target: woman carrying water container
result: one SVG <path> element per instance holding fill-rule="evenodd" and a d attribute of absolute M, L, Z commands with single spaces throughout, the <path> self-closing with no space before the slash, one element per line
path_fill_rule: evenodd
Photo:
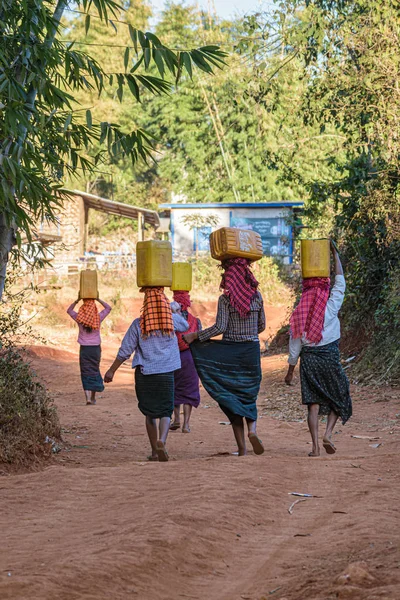
<path fill-rule="evenodd" d="M 183 338 L 190 346 L 197 371 L 204 387 L 230 420 L 238 447 L 239 457 L 247 454 L 243 419 L 247 420 L 248 438 L 256 454 L 263 454 L 264 448 L 256 433 L 257 411 L 256 403 L 262 377 L 258 334 L 265 330 L 265 317 L 262 297 L 258 290 L 258 284 L 250 267 L 250 261 L 259 259 L 262 255 L 261 238 L 254 232 L 229 228 L 223 228 L 211 234 L 210 241 L 212 257 L 220 259 L 224 271 L 220 286 L 224 293 L 219 297 L 216 323 L 211 327 L 199 332 L 184 334 Z M 214 337 L 222 334 L 222 340 L 209 341 Z"/>
<path fill-rule="evenodd" d="M 133 321 L 123 339 L 116 358 L 104 377 L 106 383 L 112 382 L 116 371 L 134 353 L 132 366 L 135 370 L 135 386 L 139 409 L 146 418 L 146 428 L 151 447 L 151 454 L 147 459 L 165 462 L 169 459 L 166 447 L 167 438 L 174 406 L 174 372 L 181 367 L 180 353 L 175 331 L 182 332 L 188 330 L 188 322 L 179 314 L 172 314 L 169 302 L 164 293 L 164 285 L 154 286 L 157 282 L 170 286 L 172 282 L 172 251 L 170 243 L 151 240 L 147 242 L 137 242 L 137 272 L 138 284 L 144 283 L 153 285 L 145 285 L 140 290 L 145 296 L 140 318 Z M 159 426 L 157 432 L 157 419 L 159 419 Z"/>
<path fill-rule="evenodd" d="M 307 240 L 308 245 L 302 243 L 302 263 L 306 256 L 306 251 L 317 257 L 317 242 L 326 242 L 326 266 L 322 266 L 321 274 L 326 276 L 305 277 L 306 272 L 303 264 L 303 290 L 301 298 L 290 320 L 289 366 L 285 381 L 287 385 L 291 385 L 295 367 L 300 356 L 300 372 L 302 403 L 308 406 L 308 424 L 312 440 L 312 450 L 308 456 L 315 457 L 320 455 L 318 435 L 318 415 L 327 415 L 327 423 L 322 445 L 328 454 L 333 454 L 337 451 L 331 439 L 334 427 L 339 417 L 344 425 L 353 413 L 348 381 L 340 362 L 339 346 L 340 334 L 340 323 L 337 315 L 343 303 L 345 288 L 345 280 L 339 254 L 331 242 L 331 246 L 335 263 L 335 284 L 330 291 L 329 266 L 329 240 Z"/>
<path fill-rule="evenodd" d="M 80 276 L 80 287 L 79 298 L 71 304 L 67 311 L 69 315 L 79 326 L 78 344 L 80 344 L 80 356 L 79 360 L 82 385 L 84 390 L 87 405 L 96 405 L 96 392 L 102 392 L 104 389 L 103 379 L 100 373 L 101 345 L 100 328 L 102 322 L 111 311 L 111 307 L 105 302 L 98 298 L 98 292 L 97 271 L 91 270 L 83 270 Z M 77 313 L 74 309 L 81 299 L 84 300 Z M 96 301 L 103 305 L 103 310 L 99 313 L 96 305 Z"/>

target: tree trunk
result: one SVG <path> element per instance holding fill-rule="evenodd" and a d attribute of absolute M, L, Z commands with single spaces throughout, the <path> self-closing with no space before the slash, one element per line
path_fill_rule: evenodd
<path fill-rule="evenodd" d="M 11 250 L 16 241 L 15 238 L 15 232 L 13 227 L 8 225 L 4 214 L 0 214 L 0 301 L 3 294 L 5 284 L 6 270 L 8 261 L 8 257 Z"/>

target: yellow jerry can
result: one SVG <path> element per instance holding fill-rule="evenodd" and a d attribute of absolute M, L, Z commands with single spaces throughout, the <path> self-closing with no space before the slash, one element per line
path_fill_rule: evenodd
<path fill-rule="evenodd" d="M 330 239 L 301 239 L 301 260 L 302 278 L 323 277 L 330 277 Z"/>
<path fill-rule="evenodd" d="M 170 242 L 154 240 L 142 241 L 137 243 L 136 248 L 137 274 L 137 285 L 140 287 L 170 287 L 172 283 L 172 247 Z"/>
<path fill-rule="evenodd" d="M 260 235 L 256 232 L 244 229 L 223 227 L 211 233 L 210 238 L 210 244 L 211 256 L 215 259 L 223 261 L 232 258 L 245 258 L 251 261 L 256 261 L 262 258 L 263 254 L 262 241 Z"/>
<path fill-rule="evenodd" d="M 98 275 L 96 270 L 87 269 L 80 272 L 80 299 L 96 299 L 98 296 Z"/>
<path fill-rule="evenodd" d="M 171 291 L 191 291 L 192 285 L 192 264 L 184 262 L 177 262 L 172 264 L 172 280 Z"/>

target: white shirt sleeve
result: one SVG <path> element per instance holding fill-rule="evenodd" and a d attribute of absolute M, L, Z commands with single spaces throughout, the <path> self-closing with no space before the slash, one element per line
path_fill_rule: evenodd
<path fill-rule="evenodd" d="M 139 320 L 137 319 L 132 322 L 121 343 L 121 345 L 117 355 L 117 359 L 124 361 L 128 359 L 136 349 L 138 345 L 139 340 L 138 331 L 138 324 Z"/>
<path fill-rule="evenodd" d="M 331 318 L 337 315 L 343 303 L 346 286 L 345 279 L 343 275 L 335 275 L 335 283 L 331 291 L 327 304 L 326 311 L 328 311 Z"/>
<path fill-rule="evenodd" d="M 189 325 L 187 321 L 185 320 L 183 316 L 177 313 L 172 314 L 174 326 L 175 331 L 181 332 L 185 332 L 189 329 Z"/>
<path fill-rule="evenodd" d="M 302 347 L 302 345 L 301 338 L 297 338 L 295 339 L 290 336 L 289 347 L 289 355 L 288 362 L 289 364 L 294 366 L 297 364 L 300 354 Z"/>

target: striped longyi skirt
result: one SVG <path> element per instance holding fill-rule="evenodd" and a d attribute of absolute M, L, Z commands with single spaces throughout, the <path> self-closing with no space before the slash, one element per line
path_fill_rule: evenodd
<path fill-rule="evenodd" d="M 139 410 L 146 416 L 156 419 L 166 417 L 171 418 L 174 407 L 174 372 L 144 375 L 141 371 L 140 365 L 135 370 L 135 382 L 136 394 L 138 401 Z"/>
<path fill-rule="evenodd" d="M 80 345 L 80 355 L 79 359 L 82 385 L 84 390 L 98 392 L 104 391 L 104 386 L 103 379 L 100 373 L 101 347 L 100 345 L 94 346 L 86 346 Z"/>
<path fill-rule="evenodd" d="M 257 408 L 256 403 L 262 377 L 260 359 L 260 347 L 259 342 L 234 342 L 222 340 L 212 340 L 205 342 L 193 342 L 190 347 L 198 374 L 204 387 L 209 394 L 219 405 L 231 422 L 235 422 L 239 418 L 244 417 L 250 420 L 257 420 Z"/>
<path fill-rule="evenodd" d="M 303 405 L 319 404 L 319 415 L 327 415 L 333 410 L 339 416 L 344 424 L 352 416 L 352 403 L 350 395 L 349 383 L 340 361 L 339 340 L 323 346 L 303 346 L 300 357 L 300 372 L 302 401 Z"/>

